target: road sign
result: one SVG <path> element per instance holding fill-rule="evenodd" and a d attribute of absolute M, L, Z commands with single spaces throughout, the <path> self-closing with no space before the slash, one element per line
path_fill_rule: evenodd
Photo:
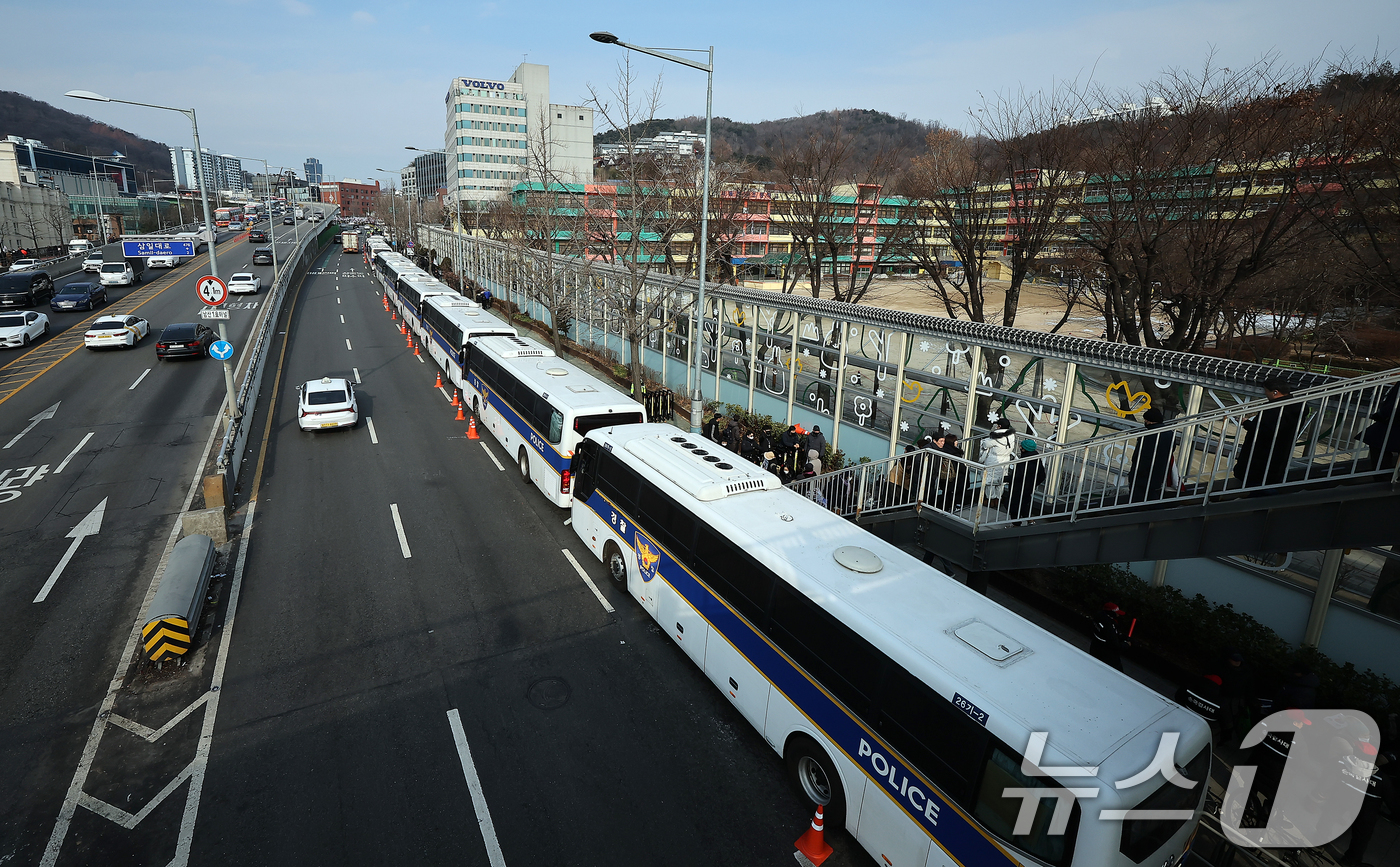
<path fill-rule="evenodd" d="M 198 296 L 208 306 L 220 306 L 227 300 L 228 292 L 226 284 L 220 279 L 213 276 L 206 275 L 199 278 L 196 285 Z"/>
<path fill-rule="evenodd" d="M 211 307 L 205 307 L 199 313 L 200 319 L 211 320 L 226 320 L 230 319 L 230 314 L 227 309 Z"/>
<path fill-rule="evenodd" d="M 170 256 L 191 257 L 195 255 L 195 244 L 193 240 L 179 239 L 143 239 L 139 240 L 122 240 L 123 256 L 132 258 L 156 256 Z"/>
<path fill-rule="evenodd" d="M 231 343 L 222 339 L 211 344 L 209 352 L 211 356 L 221 360 L 226 360 L 232 357 L 233 351 L 233 347 Z"/>

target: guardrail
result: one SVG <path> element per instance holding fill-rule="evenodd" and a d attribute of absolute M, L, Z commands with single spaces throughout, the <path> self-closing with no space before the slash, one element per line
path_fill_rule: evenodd
<path fill-rule="evenodd" d="M 215 460 L 215 472 L 224 478 L 225 503 L 230 502 L 237 487 L 242 462 L 235 459 L 244 450 L 251 429 L 249 409 L 256 405 L 268 350 L 287 289 L 301 279 L 326 246 L 335 230 L 334 218 L 329 218 L 319 232 L 310 232 L 296 245 L 288 258 L 279 262 L 279 270 L 264 304 L 244 376 L 236 394 L 236 412 L 221 441 Z"/>
<path fill-rule="evenodd" d="M 1076 520 L 1095 514 L 1143 509 L 1159 505 L 1206 505 L 1227 496 L 1259 496 L 1362 480 L 1400 482 L 1400 468 L 1392 461 L 1400 446 L 1400 369 L 1304 390 L 1279 400 L 1262 401 L 1184 418 L 1179 421 L 1058 447 L 1041 440 L 1032 454 L 1020 449 L 1024 434 L 1011 435 L 1015 458 L 992 466 L 979 462 L 971 440 L 965 458 L 934 449 L 923 449 L 791 482 L 790 487 L 845 517 L 881 512 L 934 509 L 971 526 L 972 531 L 1039 520 Z"/>

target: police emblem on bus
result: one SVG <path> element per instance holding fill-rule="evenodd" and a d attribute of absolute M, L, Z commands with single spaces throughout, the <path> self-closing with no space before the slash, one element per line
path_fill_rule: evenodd
<path fill-rule="evenodd" d="M 639 531 L 636 534 L 636 549 L 639 569 L 643 582 L 649 582 L 657 576 L 657 569 L 660 558 L 659 547 Z"/>

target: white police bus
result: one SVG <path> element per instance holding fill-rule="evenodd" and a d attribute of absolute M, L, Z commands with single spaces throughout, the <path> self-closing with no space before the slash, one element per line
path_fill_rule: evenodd
<path fill-rule="evenodd" d="M 468 340 L 463 361 L 466 374 L 463 396 L 482 425 L 489 430 L 519 465 L 523 479 L 536 485 L 553 504 L 567 508 L 572 501 L 569 461 L 580 438 L 599 426 L 643 423 L 646 416 L 642 405 L 556 355 L 553 350 L 526 338 L 514 336 L 491 336 Z"/>
<path fill-rule="evenodd" d="M 828 826 L 847 828 L 878 863 L 899 867 L 1030 865 L 1061 867 L 1172 867 L 1182 863 L 1201 815 L 1211 757 L 1210 731 L 1202 719 L 779 483 L 775 477 L 667 424 L 594 429 L 574 452 L 572 526 L 619 586 L 627 589 L 785 760 L 792 779 L 809 802 L 824 805 Z"/>
<path fill-rule="evenodd" d="M 485 313 L 479 304 L 455 294 L 434 293 L 425 295 L 421 305 L 421 338 L 430 355 L 457 388 L 467 391 L 467 379 L 464 365 L 470 340 L 490 336 L 516 337 L 516 331 L 495 317 Z"/>
<path fill-rule="evenodd" d="M 459 297 L 457 292 L 412 263 L 408 258 L 397 253 L 385 252 L 375 257 L 375 271 L 394 307 L 405 320 L 408 326 L 420 340 L 426 339 L 421 320 L 421 311 L 424 298 L 430 295 L 438 294 Z"/>

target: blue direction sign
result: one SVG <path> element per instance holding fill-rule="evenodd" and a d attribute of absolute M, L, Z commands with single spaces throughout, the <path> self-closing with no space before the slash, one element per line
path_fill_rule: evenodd
<path fill-rule="evenodd" d="M 191 257 L 195 255 L 195 242 L 191 240 L 122 240 L 123 256 L 132 258 L 156 256 L 172 256 Z"/>
<path fill-rule="evenodd" d="M 233 351 L 233 347 L 231 343 L 222 339 L 211 344 L 209 352 L 211 356 L 221 360 L 226 360 L 232 357 Z"/>

